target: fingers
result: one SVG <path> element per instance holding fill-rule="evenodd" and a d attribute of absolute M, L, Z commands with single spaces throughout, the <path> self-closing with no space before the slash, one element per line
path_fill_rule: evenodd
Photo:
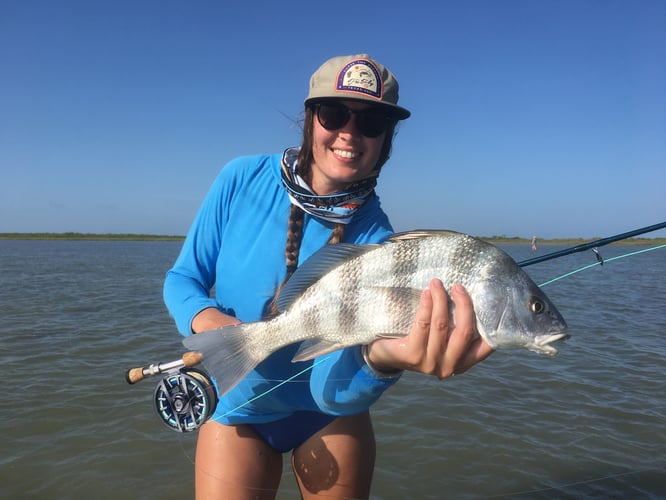
<path fill-rule="evenodd" d="M 425 354 L 428 350 L 431 325 L 432 321 L 433 299 L 431 288 L 426 288 L 421 294 L 419 303 L 413 323 L 408 335 L 403 339 L 395 339 L 394 346 L 400 346 L 394 351 L 396 366 L 398 368 L 428 373 L 424 359 Z M 372 344 L 385 344 L 389 346 L 390 342 L 384 342 L 380 339 Z"/>
<path fill-rule="evenodd" d="M 475 316 L 472 302 L 470 296 L 460 284 L 454 284 L 451 289 L 451 297 L 455 305 L 456 315 L 456 323 L 450 338 L 445 352 L 441 375 L 445 378 L 454 374 L 459 364 L 465 357 L 471 345 L 473 340 L 477 337 Z"/>
<path fill-rule="evenodd" d="M 439 279 L 432 279 L 427 289 L 423 291 L 410 332 L 406 337 L 393 339 L 378 339 L 368 347 L 367 354 L 372 365 L 382 367 L 381 371 L 388 369 L 406 369 L 443 378 L 462 373 L 490 355 L 493 351 L 478 334 L 474 309 L 471 297 L 461 285 L 455 285 L 451 288 L 450 295 L 455 307 L 455 324 L 449 313 L 449 296 Z"/>
<path fill-rule="evenodd" d="M 479 362 L 490 356 L 495 351 L 484 340 L 479 334 L 476 325 L 476 316 L 471 298 L 465 289 L 460 285 L 454 285 L 451 290 L 452 299 L 456 307 L 456 327 L 449 341 L 449 354 L 453 360 L 457 358 L 455 364 L 455 368 L 451 375 L 463 373 Z"/>
<path fill-rule="evenodd" d="M 462 373 L 490 355 L 493 351 L 479 336 L 476 325 L 476 318 L 471 298 L 465 289 L 459 284 L 453 285 L 450 292 L 451 299 L 455 305 L 456 315 L 455 326 L 449 314 L 449 298 L 440 280 L 436 279 L 430 282 L 429 287 L 422 297 L 414 327 L 410 333 L 412 340 L 418 339 L 418 345 L 423 346 L 417 362 L 413 365 L 413 370 L 434 375 L 440 378 L 447 378 L 457 373 Z"/>
<path fill-rule="evenodd" d="M 449 331 L 449 317 L 448 296 L 443 286 L 442 282 L 438 279 L 433 279 L 429 285 L 429 289 L 432 300 L 432 305 L 430 317 L 430 326 L 428 332 L 428 338 L 425 357 L 427 365 L 426 369 L 430 372 L 439 371 L 438 368 L 441 362 L 442 356 L 446 354 Z"/>
<path fill-rule="evenodd" d="M 406 339 L 405 348 L 401 352 L 405 367 L 413 371 L 435 375 L 441 377 L 442 369 L 442 364 L 447 347 L 449 332 L 449 305 L 448 296 L 441 281 L 437 279 L 432 279 L 428 288 L 423 291 L 412 327 Z"/>
<path fill-rule="evenodd" d="M 482 361 L 491 355 L 495 350 L 487 344 L 482 338 L 478 338 L 473 341 L 470 347 L 462 360 L 458 364 L 454 373 L 459 374 L 463 373 L 479 362 Z"/>
<path fill-rule="evenodd" d="M 426 346 L 431 324 L 433 303 L 433 299 L 430 287 L 422 292 L 413 327 L 410 332 L 410 336 L 414 342 L 422 346 Z"/>

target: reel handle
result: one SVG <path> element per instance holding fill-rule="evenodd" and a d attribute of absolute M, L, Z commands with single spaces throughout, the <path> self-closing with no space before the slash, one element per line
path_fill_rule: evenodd
<path fill-rule="evenodd" d="M 152 364 L 148 366 L 129 369 L 126 373 L 125 377 L 128 384 L 132 385 L 142 380 L 146 377 L 155 375 L 175 369 L 186 367 L 190 368 L 200 363 L 202 356 L 200 353 L 190 351 L 183 354 L 182 358 L 178 360 L 166 363 Z"/>

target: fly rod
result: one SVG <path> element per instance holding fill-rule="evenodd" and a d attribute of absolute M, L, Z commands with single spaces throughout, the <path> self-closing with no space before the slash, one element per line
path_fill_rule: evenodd
<path fill-rule="evenodd" d="M 660 223 L 601 239 L 562 250 L 554 252 L 541 256 L 519 262 L 518 266 L 523 267 L 571 254 L 606 245 L 618 241 L 642 234 L 658 230 L 666 227 L 666 222 Z"/>

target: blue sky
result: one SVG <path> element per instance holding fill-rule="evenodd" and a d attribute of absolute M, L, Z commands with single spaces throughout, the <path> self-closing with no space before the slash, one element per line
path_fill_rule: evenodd
<path fill-rule="evenodd" d="M 399 126 L 392 157 L 381 175 L 378 191 L 397 231 L 418 228 L 452 229 L 482 236 L 603 237 L 666 220 L 666 2 L 659 0 L 479 0 L 395 2 L 394 8 L 375 2 L 334 3 L 258 1 L 254 2 L 145 0 L 75 1 L 0 0 L 0 232 L 97 232 L 185 234 L 201 200 L 222 165 L 238 155 L 279 152 L 300 142 L 299 120 L 310 74 L 325 60 L 335 55 L 367 53 L 393 70 L 401 84 L 400 102 L 414 114 Z M 665 230 L 645 236 L 666 236 Z"/>

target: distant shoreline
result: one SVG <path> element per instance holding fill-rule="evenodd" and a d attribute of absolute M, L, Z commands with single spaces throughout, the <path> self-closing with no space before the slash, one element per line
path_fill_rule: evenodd
<path fill-rule="evenodd" d="M 88 233 L 66 232 L 64 233 L 0 233 L 0 240 L 50 240 L 73 241 L 183 241 L 186 237 L 179 235 L 170 235 L 103 233 Z M 494 244 L 531 244 L 531 238 L 496 236 L 480 236 L 479 238 Z M 537 244 L 554 244 L 577 245 L 588 243 L 601 238 L 571 238 L 537 239 Z M 666 244 L 666 238 L 631 238 L 612 243 L 615 244 L 648 245 L 659 245 Z"/>
<path fill-rule="evenodd" d="M 0 233 L 0 240 L 55 240 L 78 241 L 183 241 L 186 237 L 177 235 L 130 234 L 132 233 L 123 234 L 119 233 L 88 233 L 66 232 L 64 233 Z"/>

